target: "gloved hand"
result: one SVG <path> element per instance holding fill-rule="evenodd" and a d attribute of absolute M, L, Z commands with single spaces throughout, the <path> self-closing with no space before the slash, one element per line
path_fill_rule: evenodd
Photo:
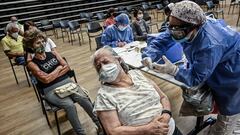
<path fill-rule="evenodd" d="M 141 62 L 142 62 L 142 64 L 150 69 L 154 69 L 152 67 L 152 61 L 150 57 L 147 57 L 143 58 Z"/>
<path fill-rule="evenodd" d="M 179 68 L 166 58 L 166 56 L 162 56 L 163 60 L 164 60 L 165 64 L 161 64 L 153 63 L 152 66 L 154 71 L 162 73 L 166 73 L 171 75 L 176 76 L 177 72 L 178 72 Z"/>

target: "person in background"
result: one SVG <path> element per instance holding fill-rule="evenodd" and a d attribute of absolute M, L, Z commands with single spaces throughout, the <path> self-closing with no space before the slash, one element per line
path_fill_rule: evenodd
<path fill-rule="evenodd" d="M 181 43 L 188 62 L 187 68 L 178 67 L 172 63 L 165 57 L 163 57 L 165 64 L 150 64 L 156 72 L 164 73 L 173 75 L 175 79 L 186 84 L 190 87 L 198 86 L 202 84 L 208 85 L 210 89 L 219 112 L 216 123 L 212 125 L 208 134 L 209 135 L 234 135 L 239 130 L 240 108 L 240 41 L 240 34 L 232 29 L 223 24 L 218 20 L 206 16 L 204 12 L 199 5 L 191 1 L 183 1 L 176 3 L 171 13 L 169 20 L 169 29 L 162 35 L 157 38 L 150 46 L 153 48 L 157 49 L 162 53 L 171 46 L 165 43 L 173 39 L 177 42 Z"/>
<path fill-rule="evenodd" d="M 10 18 L 10 23 L 8 24 L 7 25 L 5 29 L 5 33 L 9 32 L 7 30 L 11 22 L 12 23 L 16 23 L 18 27 L 19 31 L 19 35 L 23 36 L 24 32 L 24 28 L 22 24 L 19 23 L 17 17 L 13 16 Z"/>
<path fill-rule="evenodd" d="M 35 24 L 33 23 L 35 22 L 30 21 L 26 21 L 24 24 L 24 32 L 28 31 L 29 30 L 33 29 L 37 30 L 37 28 Z"/>
<path fill-rule="evenodd" d="M 181 133 L 175 126 L 174 120 L 171 117 L 171 109 L 169 99 L 154 82 L 146 78 L 140 71 L 136 70 L 129 70 L 122 59 L 114 52 L 112 48 L 108 47 L 104 47 L 95 52 L 93 56 L 93 63 L 98 74 L 101 82 L 101 86 L 98 92 L 96 102 L 95 100 L 94 110 L 97 114 L 101 121 L 108 135 L 117 135 L 119 134 L 126 135 L 181 135 Z"/>
<path fill-rule="evenodd" d="M 174 6 L 174 3 L 172 3 L 168 4 L 164 9 L 164 12 L 166 16 L 166 20 L 162 23 L 161 27 L 158 31 L 158 32 L 162 32 L 168 29 L 169 22 L 169 18 L 172 10 Z"/>
<path fill-rule="evenodd" d="M 134 18 L 135 18 L 131 25 L 133 31 L 134 39 L 134 40 L 139 41 L 146 41 L 147 39 L 147 35 L 149 32 L 149 27 L 143 18 L 143 13 L 142 9 L 135 9 L 133 13 Z"/>
<path fill-rule="evenodd" d="M 21 65 L 25 64 L 24 53 L 23 42 L 22 44 L 23 37 L 19 35 L 19 28 L 17 24 L 12 22 L 8 24 L 7 30 L 7 34 L 1 41 L 2 46 L 4 51 L 7 56 L 14 59 L 16 63 L 16 64 Z"/>
<path fill-rule="evenodd" d="M 104 23 L 104 28 L 106 28 L 111 25 L 116 23 L 115 20 L 115 9 L 113 8 L 109 8 L 108 12 L 107 13 L 107 18 Z"/>
<path fill-rule="evenodd" d="M 63 98 L 61 98 L 55 93 L 55 89 L 66 84 L 70 83 L 74 83 L 67 74 L 70 69 L 69 65 L 66 62 L 58 53 L 52 52 L 45 52 L 44 42 L 42 37 L 35 31 L 30 31 L 27 33 L 25 33 L 23 41 L 27 48 L 33 50 L 35 55 L 31 61 L 27 63 L 27 66 L 37 80 L 38 82 L 38 87 L 41 88 L 40 92 L 44 95 L 46 100 L 50 103 L 56 106 L 65 110 L 67 115 L 67 117 L 77 135 L 86 135 L 86 134 L 79 120 L 76 108 L 73 102 L 77 102 L 87 113 L 91 118 L 98 128 L 98 133 L 102 135 L 102 129 L 99 121 L 97 117 L 93 113 L 93 105 L 89 97 L 80 86 L 77 86 L 77 95 L 75 93 Z"/>
<path fill-rule="evenodd" d="M 130 21 L 128 15 L 124 14 L 126 13 L 122 13 L 115 18 L 116 22 L 117 23 L 110 26 L 105 29 L 102 35 L 101 42 L 104 45 L 108 45 L 112 47 L 122 47 L 128 43 L 133 42 L 134 40 L 132 29 L 129 24 L 130 24 Z"/>

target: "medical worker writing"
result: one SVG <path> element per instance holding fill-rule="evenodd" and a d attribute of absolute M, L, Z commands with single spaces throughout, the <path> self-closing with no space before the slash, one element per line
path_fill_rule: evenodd
<path fill-rule="evenodd" d="M 132 29 L 129 25 L 130 22 L 129 19 L 128 15 L 122 13 L 115 18 L 116 24 L 111 25 L 106 28 L 102 35 L 101 42 L 104 45 L 108 45 L 112 47 L 122 47 L 128 43 L 133 42 L 134 39 Z"/>
<path fill-rule="evenodd" d="M 144 58 L 143 63 L 147 66 L 152 65 L 155 71 L 170 74 L 174 76 L 176 80 L 180 81 L 190 86 L 196 86 L 203 82 L 204 82 L 211 88 L 214 99 L 219 109 L 219 113 L 217 118 L 217 122 L 212 126 L 209 132 L 209 135 L 234 135 L 234 132 L 240 129 L 238 125 L 240 118 L 240 34 L 223 25 L 217 20 L 206 17 L 202 9 L 196 3 L 189 1 L 181 1 L 175 5 L 171 13 L 169 29 L 163 34 L 162 34 L 148 46 L 153 50 L 150 52 L 154 53 L 154 50 L 162 50 L 162 53 L 170 47 L 168 40 L 174 39 L 182 45 L 189 64 L 186 68 L 180 68 L 171 63 L 167 58 L 163 56 L 164 64 L 151 64 L 151 60 Z"/>

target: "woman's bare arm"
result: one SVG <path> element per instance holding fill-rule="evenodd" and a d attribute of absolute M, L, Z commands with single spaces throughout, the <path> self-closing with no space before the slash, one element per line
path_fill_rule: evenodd
<path fill-rule="evenodd" d="M 157 120 L 162 116 L 158 116 L 153 120 L 149 123 L 145 125 L 139 126 L 125 126 L 121 125 L 120 121 L 117 114 L 116 110 L 112 110 L 110 111 L 97 111 L 98 116 L 100 119 L 102 123 L 104 128 L 106 131 L 108 135 L 159 135 L 160 133 L 164 133 L 168 132 L 168 125 L 164 123 L 161 123 Z"/>

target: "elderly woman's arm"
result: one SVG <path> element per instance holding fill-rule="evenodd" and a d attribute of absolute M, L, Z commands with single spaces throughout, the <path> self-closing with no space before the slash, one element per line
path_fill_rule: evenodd
<path fill-rule="evenodd" d="M 58 52 L 52 52 L 57 58 L 59 61 L 61 65 L 62 67 L 63 65 L 63 67 L 59 73 L 58 76 L 59 77 L 67 73 L 70 69 L 70 68 L 65 60 L 60 56 Z"/>
<path fill-rule="evenodd" d="M 154 118 L 151 122 L 145 125 L 139 126 L 122 126 L 119 120 L 117 112 L 114 110 L 110 110 L 112 111 L 97 111 L 97 114 L 101 121 L 108 135 L 153 135 L 166 134 L 168 131 L 168 124 L 159 122 L 159 119 L 161 119 L 161 116 L 158 116 Z"/>
<path fill-rule="evenodd" d="M 158 93 L 160 97 L 161 101 L 160 101 L 162 105 L 164 110 L 168 110 L 171 111 L 171 106 L 168 98 L 156 84 L 156 83 L 151 80 L 149 80 L 152 84 Z M 160 121 L 167 123 L 168 123 L 171 117 L 169 114 L 165 113 L 162 114 L 163 119 Z"/>
<path fill-rule="evenodd" d="M 28 66 L 28 67 L 32 72 L 33 75 L 39 80 L 43 83 L 47 84 L 51 82 L 57 78 L 60 72 L 63 68 L 63 66 L 58 66 L 55 70 L 48 74 L 49 73 L 46 73 L 39 69 L 39 68 L 35 63 L 31 62 L 29 62 L 27 66 Z"/>

